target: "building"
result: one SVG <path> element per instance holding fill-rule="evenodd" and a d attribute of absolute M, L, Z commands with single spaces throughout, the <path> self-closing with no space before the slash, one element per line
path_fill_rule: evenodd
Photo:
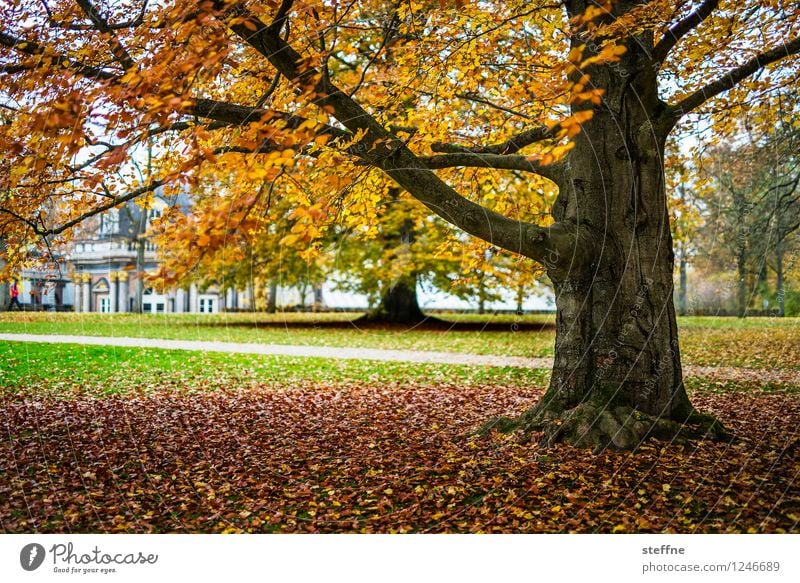
<path fill-rule="evenodd" d="M 159 265 L 155 244 L 138 236 L 149 228 L 151 221 L 161 216 L 165 209 L 176 205 L 185 210 L 190 202 L 185 192 L 170 197 L 157 190 L 150 207 L 146 210 L 131 202 L 91 219 L 84 224 L 64 254 L 48 270 L 26 269 L 19 275 L 20 302 L 26 310 L 93 312 L 134 312 L 138 291 L 141 286 L 141 311 L 147 313 L 214 313 L 224 311 L 252 311 L 256 305 L 253 288 L 244 291 L 213 285 L 203 286 L 196 284 L 165 290 L 157 290 L 145 282 L 145 275 L 157 272 Z M 338 290 L 331 280 L 316 290 L 310 287 L 304 291 L 291 287 L 278 286 L 270 291 L 276 294 L 276 307 L 285 309 L 300 306 L 324 306 L 335 309 L 367 310 L 368 297 Z M 468 310 L 474 306 L 447 293 L 420 289 L 419 300 L 423 309 Z M 533 296 L 526 299 L 525 310 L 553 309 L 552 294 L 546 293 L 544 297 Z M 0 283 L 0 312 L 9 306 L 8 285 Z M 515 309 L 513 298 L 492 304 L 489 309 Z M 266 296 L 260 297 L 262 310 L 266 305 Z"/>
<path fill-rule="evenodd" d="M 157 191 L 149 209 L 143 209 L 132 202 L 87 221 L 80 233 L 71 243 L 66 253 L 48 270 L 25 269 L 19 278 L 20 300 L 26 310 L 39 310 L 111 313 L 118 312 L 134 312 L 139 289 L 141 287 L 141 311 L 147 313 L 212 313 L 228 310 L 252 310 L 252 293 L 212 285 L 205 288 L 193 283 L 187 287 L 158 291 L 145 282 L 145 275 L 156 272 L 159 266 L 155 244 L 138 235 L 147 231 L 151 221 L 159 217 L 168 206 L 189 204 L 185 194 L 180 194 L 170 199 Z M 9 302 L 7 284 L 0 292 L 0 309 L 5 310 Z"/>
<path fill-rule="evenodd" d="M 138 236 L 149 229 L 151 221 L 159 217 L 168 206 L 177 205 L 185 207 L 189 202 L 185 194 L 176 195 L 170 200 L 157 191 L 149 209 L 144 209 L 130 202 L 119 209 L 113 209 L 100 216 L 97 224 L 89 232 L 92 236 L 76 239 L 66 259 L 72 273 L 74 310 L 78 312 L 134 312 L 138 288 L 141 287 L 141 311 L 147 313 L 213 313 L 226 310 L 250 310 L 252 303 L 249 293 L 230 288 L 222 289 L 218 286 L 200 288 L 197 284 L 160 291 L 148 286 L 144 280 L 145 275 L 157 271 L 159 264 L 155 244 Z"/>

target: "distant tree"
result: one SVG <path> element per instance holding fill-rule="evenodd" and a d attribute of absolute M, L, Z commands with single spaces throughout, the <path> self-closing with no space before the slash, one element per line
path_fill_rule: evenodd
<path fill-rule="evenodd" d="M 252 297 L 266 293 L 266 299 L 262 308 L 269 312 L 276 312 L 277 288 L 297 288 L 303 308 L 309 291 L 321 288 L 331 271 L 332 261 L 333 233 L 326 231 L 324 235 L 309 227 L 324 210 L 313 204 L 296 206 L 289 192 L 296 188 L 294 183 L 279 176 L 271 183 L 247 183 L 252 190 L 244 208 L 234 205 L 234 197 L 225 195 L 228 186 L 215 182 L 199 181 L 194 188 L 191 206 L 185 209 L 174 208 L 153 226 L 160 249 L 161 269 L 155 278 L 166 283 L 195 281 L 201 285 L 215 284 L 225 288 L 250 289 Z M 238 182 L 236 188 L 246 188 L 246 184 Z"/>
<path fill-rule="evenodd" d="M 336 255 L 336 272 L 340 289 L 367 295 L 371 301 L 371 308 L 362 321 L 366 322 L 414 325 L 427 320 L 419 305 L 418 287 L 422 279 L 432 270 L 440 267 L 440 263 L 433 257 L 435 249 L 441 242 L 443 231 L 441 224 L 433 228 L 429 215 L 398 188 L 388 187 L 386 191 L 379 194 L 378 198 L 382 201 L 376 208 L 373 220 L 368 226 L 354 227 L 340 237 Z"/>
<path fill-rule="evenodd" d="M 701 244 L 718 271 L 732 263 L 736 271 L 736 299 L 738 316 L 744 317 L 757 297 L 777 302 L 779 316 L 784 314 L 785 283 L 784 264 L 788 239 L 800 226 L 800 159 L 798 155 L 799 135 L 793 127 L 783 122 L 764 135 L 742 134 L 738 143 L 711 147 L 704 157 L 703 171 L 711 183 L 701 199 L 705 223 L 698 233 Z M 775 294 L 769 292 L 768 273 L 770 269 L 775 272 Z"/>

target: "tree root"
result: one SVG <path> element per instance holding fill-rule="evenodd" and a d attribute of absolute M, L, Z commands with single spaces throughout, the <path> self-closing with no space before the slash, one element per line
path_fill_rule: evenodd
<path fill-rule="evenodd" d="M 712 416 L 692 410 L 683 420 L 661 418 L 649 415 L 627 406 L 599 406 L 591 402 L 584 402 L 571 409 L 564 410 L 541 403 L 516 418 L 500 417 L 490 420 L 477 431 L 480 435 L 492 430 L 507 433 L 522 431 L 522 439 L 529 439 L 532 432 L 542 432 L 538 443 L 544 447 L 551 447 L 560 442 L 593 449 L 596 454 L 608 448 L 623 450 L 633 450 L 649 438 L 665 441 L 683 443 L 697 439 L 728 440 L 732 437 L 719 421 Z"/>

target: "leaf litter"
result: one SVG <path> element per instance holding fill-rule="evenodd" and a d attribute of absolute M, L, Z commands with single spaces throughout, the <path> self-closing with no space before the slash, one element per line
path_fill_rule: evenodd
<path fill-rule="evenodd" d="M 69 398 L 42 397 L 29 390 L 7 395 L 0 402 L 4 438 L 0 444 L 0 526 L 4 532 L 534 532 L 797 532 L 800 507 L 798 494 L 800 403 L 793 392 L 695 390 L 691 396 L 697 408 L 717 415 L 737 436 L 732 444 L 701 441 L 687 446 L 648 441 L 635 452 L 606 451 L 600 454 L 563 445 L 548 450 L 505 433 L 477 437 L 473 430 L 491 416 L 519 414 L 543 395 L 541 388 L 482 384 L 399 382 L 257 384 L 237 390 L 194 391 L 173 389 L 99 397 L 78 392 Z"/>

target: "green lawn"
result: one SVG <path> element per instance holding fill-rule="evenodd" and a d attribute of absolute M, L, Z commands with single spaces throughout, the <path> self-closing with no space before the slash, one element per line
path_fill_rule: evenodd
<path fill-rule="evenodd" d="M 0 415 L 7 438 L 0 444 L 0 529 L 8 532 L 795 532 L 799 515 L 789 493 L 796 482 L 797 386 L 776 385 L 762 372 L 743 379 L 687 378 L 687 386 L 695 406 L 718 417 L 736 436 L 734 444 L 701 441 L 691 446 L 645 442 L 637 453 L 608 451 L 598 456 L 588 450 L 559 446 L 546 452 L 514 435 L 490 434 L 478 438 L 473 431 L 494 415 L 518 415 L 541 397 L 550 375 L 548 370 L 252 355 L 158 349 L 0 341 Z M 298 332 L 307 343 L 419 348 L 409 338 L 436 349 L 519 354 L 553 342 L 553 329 L 511 332 L 422 331 L 400 332 L 391 329 L 285 328 L 258 316 L 258 327 L 240 326 L 254 315 L 221 315 L 216 317 L 47 314 L 2 314 L 2 331 L 274 342 Z M 797 367 L 798 321 L 763 320 L 761 326 L 725 320 L 688 319 L 680 322 L 686 362 Z M 290 315 L 294 322 L 311 316 Z"/>
<path fill-rule="evenodd" d="M 439 316 L 456 323 L 452 329 L 405 329 L 394 327 L 362 327 L 353 321 L 359 314 L 225 314 L 207 315 L 185 314 L 177 315 L 18 313 L 0 313 L 0 332 L 39 334 L 70 334 L 100 336 L 126 336 L 151 338 L 355 347 L 428 350 L 535 357 L 552 356 L 554 339 L 553 316 L 534 316 L 455 314 Z M 800 318 L 698 318 L 679 318 L 681 349 L 685 364 L 766 368 L 800 368 Z M 496 326 L 507 325 L 505 330 L 481 330 L 479 323 Z M 462 329 L 468 321 L 474 329 Z"/>
<path fill-rule="evenodd" d="M 207 315 L 185 314 L 149 315 L 125 314 L 20 313 L 0 313 L 0 332 L 38 334 L 69 334 L 99 336 L 119 336 L 190 340 L 214 340 L 218 341 L 400 349 L 408 349 L 522 356 L 535 355 L 547 356 L 552 354 L 553 335 L 550 316 L 484 316 L 483 321 L 508 324 L 508 330 L 481 330 L 468 315 L 455 315 L 454 322 L 470 322 L 472 329 L 468 330 L 442 328 L 406 329 L 391 327 L 363 327 L 351 321 L 361 315 L 352 313 L 320 314 L 224 314 Z M 510 328 L 516 322 L 530 326 L 545 327 L 544 331 L 516 331 Z"/>
<path fill-rule="evenodd" d="M 283 386 L 312 380 L 321 383 L 373 382 L 402 384 L 407 383 L 461 383 L 465 385 L 498 384 L 509 386 L 543 386 L 549 377 L 549 371 L 506 367 L 469 366 L 273 356 L 137 348 L 13 342 L 0 342 L 0 390 L 8 394 L 71 396 L 78 394 L 97 396 L 120 394 L 148 393 L 162 389 L 211 390 L 234 387 L 241 388 L 260 383 Z"/>

